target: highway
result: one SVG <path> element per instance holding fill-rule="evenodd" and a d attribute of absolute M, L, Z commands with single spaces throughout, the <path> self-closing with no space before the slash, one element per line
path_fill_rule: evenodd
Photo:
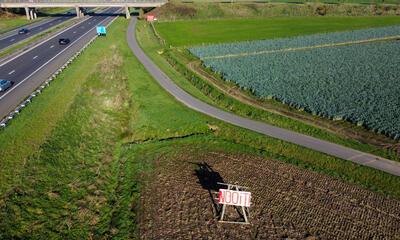
<path fill-rule="evenodd" d="M 100 14 L 92 16 L 83 21 L 65 29 L 58 34 L 44 41 L 35 47 L 24 52 L 0 64 L 0 79 L 12 80 L 13 86 L 5 92 L 0 93 L 0 119 L 4 117 L 18 105 L 24 98 L 30 94 L 41 84 L 45 81 L 66 62 L 88 42 L 96 35 L 95 27 L 98 25 L 105 25 L 110 22 L 116 17 L 116 12 L 120 10 L 117 8 L 110 8 Z M 71 42 L 67 45 L 60 45 L 58 42 L 59 38 L 69 38 Z"/>
<path fill-rule="evenodd" d="M 13 29 L 11 34 L 5 34 L 3 35 L 8 35 L 0 38 L 0 51 L 1 51 L 6 48 L 18 43 L 31 37 L 35 35 L 45 31 L 66 21 L 70 19 L 74 18 L 75 15 L 69 15 L 58 17 L 53 18 L 55 19 L 48 20 L 50 21 L 45 20 L 39 24 L 34 24 L 31 26 L 24 26 L 18 29 L 14 30 Z M 21 28 L 25 28 L 29 30 L 29 32 L 25 34 L 18 34 L 19 29 L 23 29 Z"/>
<path fill-rule="evenodd" d="M 168 92 L 179 101 L 190 108 L 207 115 L 231 124 L 237 126 L 271 137 L 295 144 L 342 159 L 358 164 L 373 168 L 398 176 L 400 176 L 400 163 L 376 156 L 372 154 L 366 153 L 336 144 L 284 129 L 280 128 L 261 122 L 242 117 L 215 107 L 203 102 L 187 93 L 178 86 L 165 74 L 152 61 L 144 52 L 140 47 L 136 39 L 135 30 L 137 20 L 135 16 L 131 21 L 127 33 L 127 39 L 129 46 L 134 54 L 158 83 Z"/>

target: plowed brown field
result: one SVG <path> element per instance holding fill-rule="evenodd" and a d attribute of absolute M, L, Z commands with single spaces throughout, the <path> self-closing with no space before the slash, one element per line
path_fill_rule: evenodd
<path fill-rule="evenodd" d="M 142 192 L 139 216 L 139 233 L 141 239 L 400 239 L 400 201 L 388 198 L 378 194 L 327 176 L 274 160 L 246 155 L 230 154 L 219 152 L 201 153 L 189 150 L 187 152 L 157 159 L 154 164 L 154 171 L 144 178 L 148 181 Z M 214 193 L 218 188 L 217 182 L 234 183 L 249 187 L 252 194 L 252 206 L 250 210 L 250 225 L 218 223 L 218 206 L 213 202 Z M 239 215 L 230 207 L 229 215 L 232 219 Z"/>

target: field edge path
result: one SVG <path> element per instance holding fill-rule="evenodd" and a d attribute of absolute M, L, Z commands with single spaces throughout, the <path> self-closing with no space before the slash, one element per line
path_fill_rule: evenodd
<path fill-rule="evenodd" d="M 186 92 L 178 86 L 165 74 L 157 66 L 144 52 L 139 45 L 136 38 L 136 28 L 137 18 L 133 16 L 127 31 L 127 39 L 129 47 L 133 53 L 143 65 L 153 78 L 168 92 L 180 102 L 192 109 L 212 117 L 237 126 L 247 129 L 278 139 L 295 144 L 320 152 L 359 164 L 383 171 L 400 177 L 400 163 L 370 154 L 339 145 L 298 133 L 239 116 L 212 106 L 194 97 Z"/>

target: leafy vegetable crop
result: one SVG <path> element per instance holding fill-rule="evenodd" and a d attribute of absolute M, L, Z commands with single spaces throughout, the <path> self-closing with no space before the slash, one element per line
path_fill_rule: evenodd
<path fill-rule="evenodd" d="M 203 58 L 204 65 L 223 75 L 226 80 L 233 81 L 244 89 L 250 90 L 257 96 L 261 98 L 275 98 L 294 107 L 308 111 L 313 114 L 338 120 L 343 119 L 365 126 L 377 132 L 400 140 L 400 40 L 388 41 L 311 49 L 296 51 L 285 51 L 258 55 L 218 58 Z M 322 35 L 318 35 L 272 41 L 256 41 L 253 46 L 251 42 L 239 43 L 234 48 L 234 44 L 217 45 L 190 49 L 192 53 L 201 58 L 226 54 L 251 52 L 292 47 L 307 46 L 358 39 L 386 37 L 395 34 L 400 31 L 400 27 L 383 28 Z"/>

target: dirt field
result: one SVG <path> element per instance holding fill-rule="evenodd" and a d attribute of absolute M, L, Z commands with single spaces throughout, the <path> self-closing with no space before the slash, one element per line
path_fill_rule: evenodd
<path fill-rule="evenodd" d="M 185 154 L 158 158 L 154 164 L 154 171 L 145 179 L 151 179 L 143 191 L 139 216 L 139 233 L 141 239 L 330 239 L 400 239 L 400 201 L 386 198 L 378 194 L 342 182 L 332 178 L 277 161 L 244 155 L 235 155 L 218 152 L 200 153 L 188 150 Z M 249 187 L 253 197 L 250 212 L 250 225 L 218 223 L 218 206 L 213 203 L 213 193 L 219 189 L 217 182 L 234 183 Z M 238 215 L 232 207 L 228 213 L 232 220 Z"/>

